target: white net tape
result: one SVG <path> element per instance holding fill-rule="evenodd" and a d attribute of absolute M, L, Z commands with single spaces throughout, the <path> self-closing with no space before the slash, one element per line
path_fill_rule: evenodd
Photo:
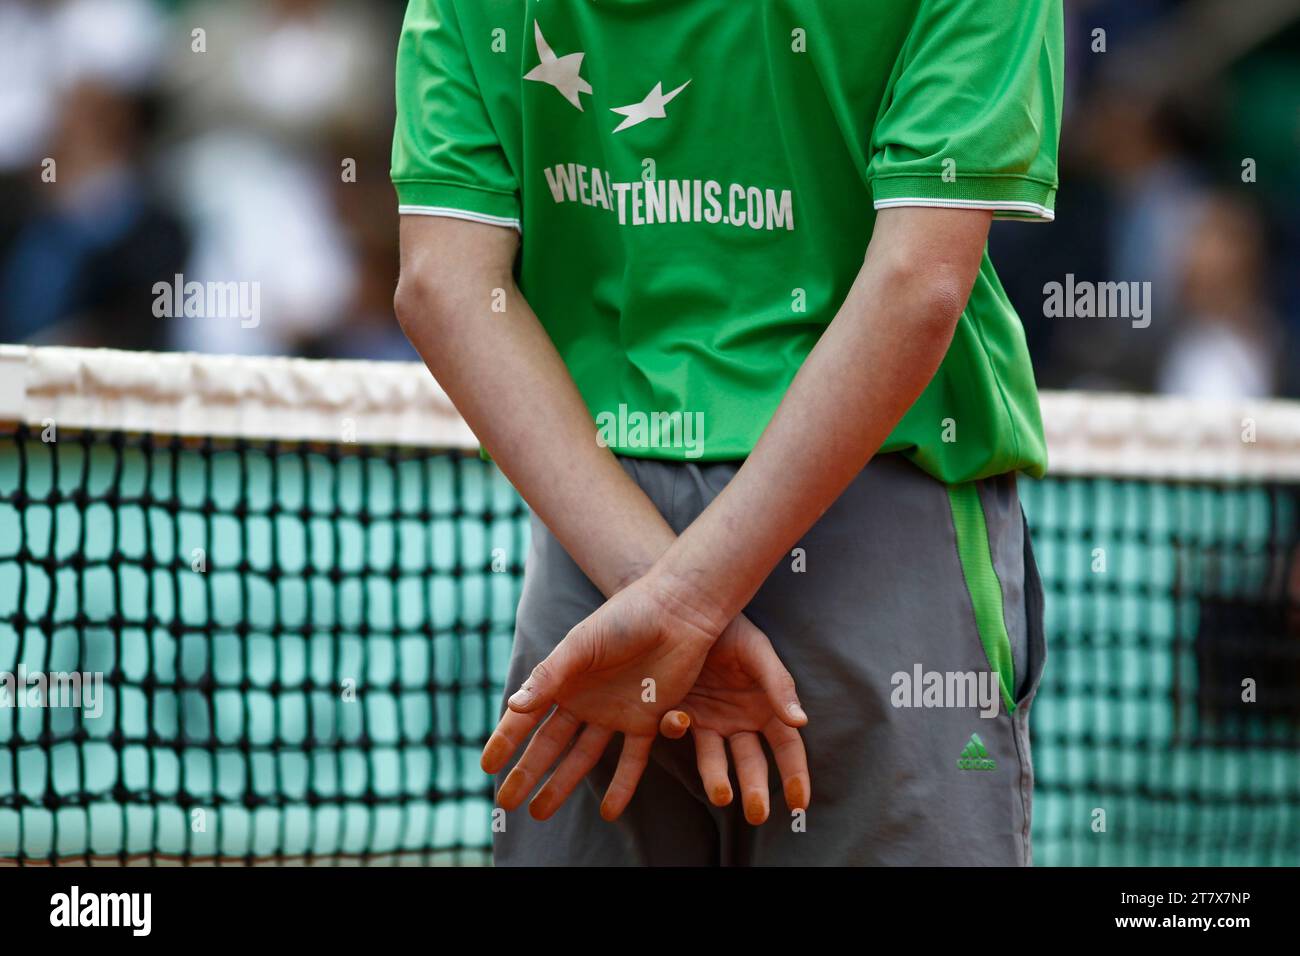
<path fill-rule="evenodd" d="M 50 347 L 0 346 L 0 421 L 167 434 L 475 449 L 475 438 L 425 368 L 419 364 L 141 353 Z M 1081 392 L 1043 392 L 1041 401 L 1052 475 L 1104 476 L 1179 480 L 1300 481 L 1300 403 L 1264 399 L 1224 403 L 1176 398 Z"/>

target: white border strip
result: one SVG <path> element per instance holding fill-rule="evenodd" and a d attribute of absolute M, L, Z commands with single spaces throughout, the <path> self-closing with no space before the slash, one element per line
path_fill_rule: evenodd
<path fill-rule="evenodd" d="M 411 205 L 399 205 L 398 210 L 399 214 L 448 218 L 470 221 L 485 224 L 511 228 L 522 233 L 520 220 L 516 218 L 500 217 L 449 207 L 438 207 Z"/>
<path fill-rule="evenodd" d="M 874 201 L 874 208 L 878 210 L 888 208 L 904 207 L 957 208 L 981 209 L 997 212 L 1020 212 L 1031 213 L 1046 221 L 1053 221 L 1055 217 L 1054 211 L 1040 204 L 1024 201 L 996 201 L 926 198 L 897 198 Z"/>
<path fill-rule="evenodd" d="M 422 364 L 403 362 L 319 361 L 288 358 L 211 356 L 188 353 L 150 353 L 51 347 L 0 346 L 0 421 L 41 426 L 50 421 L 60 428 L 111 429 L 172 435 L 411 446 L 476 449 L 477 441 L 448 398 Z"/>
<path fill-rule="evenodd" d="M 478 442 L 422 364 L 212 356 L 183 353 L 146 353 L 52 347 L 0 346 L 0 421 L 182 435 L 230 437 L 474 449 Z M 1052 475 L 1240 481 L 1257 480 L 1300 481 L 1300 402 L 1269 400 L 1228 402 L 1085 392 L 1043 392 L 1041 402 Z"/>
<path fill-rule="evenodd" d="M 1105 476 L 1237 482 L 1266 480 L 1300 482 L 1300 402 L 1276 400 L 1213 401 L 1173 397 L 1081 392 L 1045 392 L 1040 397 L 1049 454 L 1049 476 Z"/>

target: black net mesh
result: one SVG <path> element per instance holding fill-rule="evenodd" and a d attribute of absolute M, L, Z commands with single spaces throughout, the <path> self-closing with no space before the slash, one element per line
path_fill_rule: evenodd
<path fill-rule="evenodd" d="M 24 427 L 0 437 L 0 673 L 26 676 L 16 689 L 26 706 L 0 706 L 0 860 L 23 862 L 484 862 L 490 841 L 490 788 L 476 758 L 498 708 L 527 538 L 526 511 L 493 466 L 460 452 L 187 440 L 95 432 L 50 436 Z M 1048 669 L 1033 711 L 1036 861 L 1041 865 L 1300 863 L 1300 493 L 1296 486 L 1068 478 L 1021 484 L 1047 597 Z M 91 674 L 79 707 L 34 706 L 30 674 Z"/>
<path fill-rule="evenodd" d="M 1034 853 L 1039 863 L 1066 865 L 1296 865 L 1300 858 L 1300 486 L 1063 479 L 1021 483 L 1045 590 L 1048 666 L 1030 717 L 1035 768 Z"/>
<path fill-rule="evenodd" d="M 0 856 L 26 862 L 264 861 L 482 862 L 489 839 L 490 786 L 477 765 L 478 751 L 495 718 L 510 646 L 527 532 L 524 507 L 491 466 L 464 453 L 197 441 L 86 432 L 49 442 L 26 427 L 0 439 L 0 672 L 31 675 L 103 675 L 84 679 L 79 707 L 39 706 L 42 692 L 25 676 L 17 707 L 0 707 Z M 52 704 L 78 688 L 67 683 L 48 689 Z"/>

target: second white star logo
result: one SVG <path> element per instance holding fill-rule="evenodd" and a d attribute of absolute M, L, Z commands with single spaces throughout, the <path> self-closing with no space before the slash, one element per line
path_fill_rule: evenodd
<path fill-rule="evenodd" d="M 692 82 L 688 81 L 667 94 L 663 94 L 662 83 L 657 83 L 644 100 L 639 103 L 626 106 L 610 108 L 611 110 L 626 117 L 623 121 L 613 132 L 617 133 L 645 122 L 651 119 L 663 119 L 667 116 L 665 106 L 677 97 Z"/>

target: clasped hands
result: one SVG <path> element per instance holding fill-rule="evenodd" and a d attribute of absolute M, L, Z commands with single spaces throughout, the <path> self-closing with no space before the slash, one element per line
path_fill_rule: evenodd
<path fill-rule="evenodd" d="M 498 792 L 498 805 L 511 812 L 534 792 L 529 813 L 541 821 L 552 816 L 599 760 L 616 733 L 623 736 L 621 755 L 599 811 L 610 822 L 624 812 L 648 763 L 656 732 L 675 739 L 692 732 L 702 786 L 712 804 L 725 807 L 734 799 L 726 760 L 729 745 L 748 823 L 759 825 L 769 816 L 768 765 L 759 735 L 766 739 L 774 756 L 789 809 L 807 809 L 811 787 L 805 750 L 798 729 L 807 723 L 791 677 L 763 632 L 741 614 L 724 625 L 685 601 L 672 583 L 653 571 L 617 593 L 571 631 L 510 698 L 507 709 L 483 750 L 481 765 L 491 775 L 503 768 L 536 727 L 541 725 Z"/>

